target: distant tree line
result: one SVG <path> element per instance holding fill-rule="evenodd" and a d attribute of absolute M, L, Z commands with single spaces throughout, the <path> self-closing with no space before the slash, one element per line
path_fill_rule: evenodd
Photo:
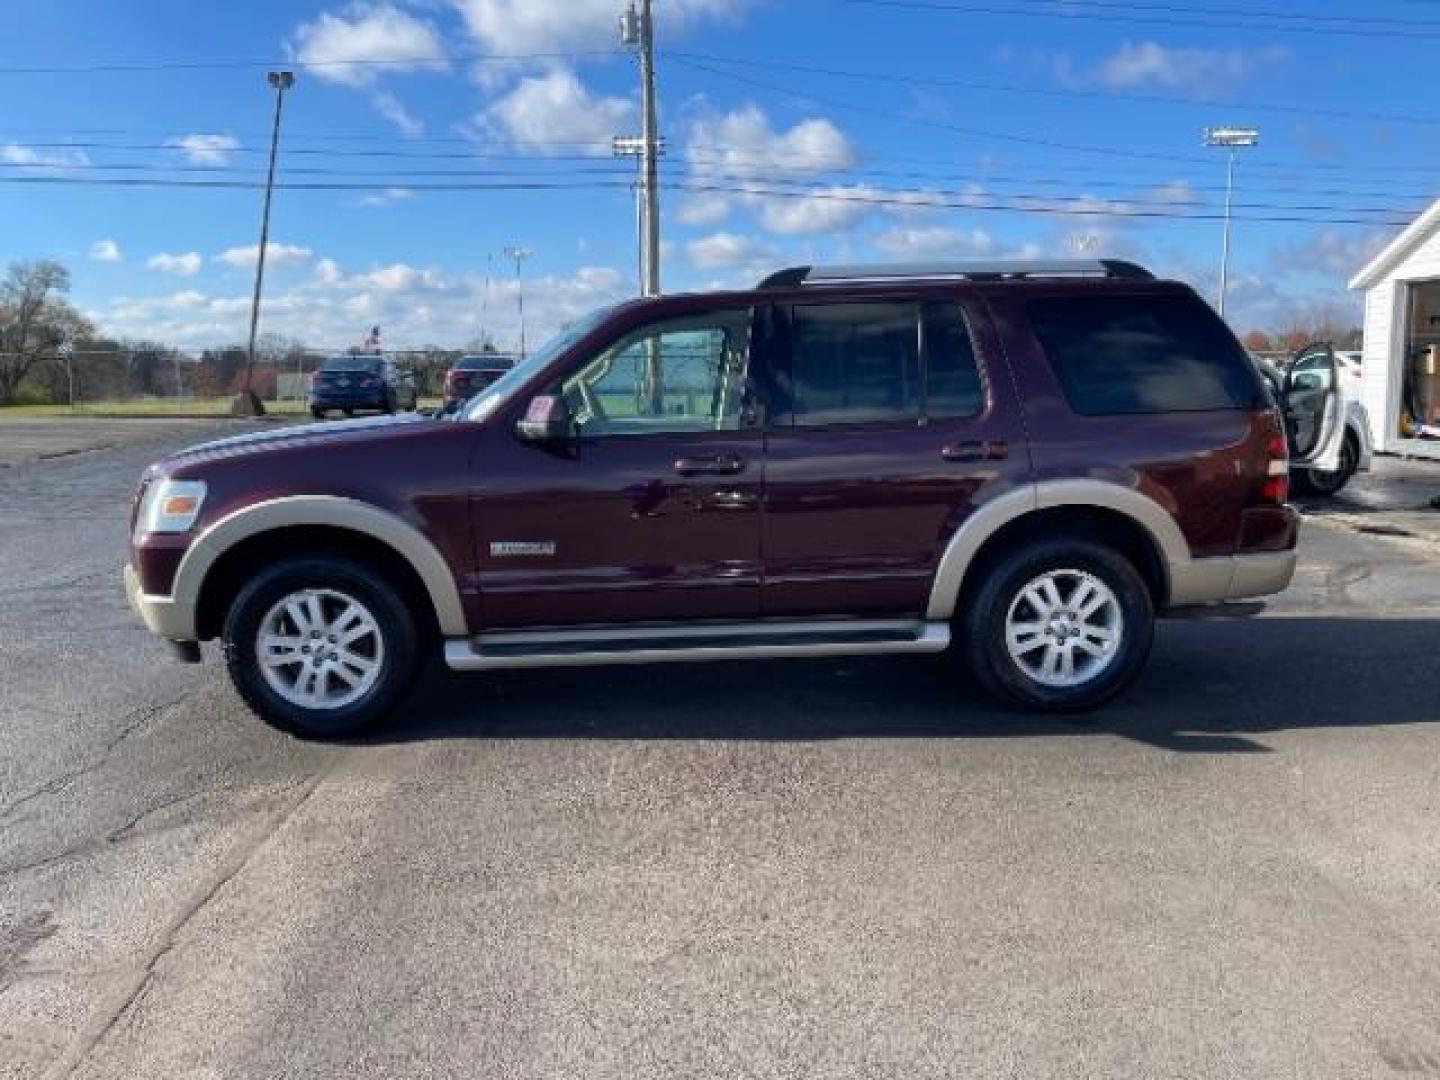
<path fill-rule="evenodd" d="M 71 277 L 66 267 L 52 260 L 12 262 L 0 283 L 0 404 L 90 402 L 153 397 L 222 397 L 234 394 L 244 385 L 247 349 L 239 343 L 188 354 L 158 341 L 116 339 L 101 335 L 70 302 Z M 270 334 L 258 339 L 251 388 L 266 399 L 302 395 L 308 378 L 328 354 L 286 337 Z M 471 341 L 461 350 L 432 345 L 390 353 L 401 368 L 412 372 L 422 398 L 441 394 L 446 370 L 462 355 L 497 351 L 489 341 Z"/>

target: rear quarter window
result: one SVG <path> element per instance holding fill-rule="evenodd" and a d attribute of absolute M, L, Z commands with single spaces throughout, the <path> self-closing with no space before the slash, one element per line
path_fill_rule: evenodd
<path fill-rule="evenodd" d="M 1224 323 L 1199 298 L 1183 296 L 1099 296 L 1036 299 L 1026 306 L 1031 325 L 1052 366 L 1072 409 L 1083 416 L 1198 411 L 1253 407 L 1264 393 L 1246 354 Z"/>

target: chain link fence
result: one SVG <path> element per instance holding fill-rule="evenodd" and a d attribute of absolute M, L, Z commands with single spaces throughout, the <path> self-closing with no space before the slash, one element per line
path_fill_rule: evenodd
<path fill-rule="evenodd" d="M 233 397 L 247 385 L 246 350 L 240 347 L 188 352 L 161 347 L 89 347 L 81 344 L 69 350 L 59 349 L 31 360 L 14 403 L 22 411 L 45 414 L 220 416 L 228 414 Z M 293 346 L 258 349 L 255 364 L 248 374 L 249 386 L 273 413 L 302 413 L 311 377 L 327 358 L 356 352 L 353 348 L 322 350 Z M 439 405 L 446 371 L 464 352 L 430 347 L 418 349 L 382 350 L 401 370 L 412 374 L 422 408 Z"/>

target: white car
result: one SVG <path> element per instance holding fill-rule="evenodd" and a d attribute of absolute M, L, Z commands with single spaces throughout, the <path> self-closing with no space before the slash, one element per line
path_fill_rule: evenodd
<path fill-rule="evenodd" d="M 1337 353 L 1329 344 L 1319 343 L 1302 348 L 1285 373 L 1260 357 L 1254 360 L 1280 400 L 1298 401 L 1319 395 L 1330 399 L 1321 411 L 1299 410 L 1302 415 L 1321 415 L 1320 424 L 1299 424 L 1286 431 L 1292 457 L 1313 460 L 1313 465 L 1292 469 L 1292 483 L 1299 494 L 1327 497 L 1337 494 L 1357 471 L 1369 471 L 1373 448 L 1368 414 L 1361 400 L 1361 366 L 1359 353 Z"/>

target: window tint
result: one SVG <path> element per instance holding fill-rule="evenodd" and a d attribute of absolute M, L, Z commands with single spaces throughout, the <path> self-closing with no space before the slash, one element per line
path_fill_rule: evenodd
<path fill-rule="evenodd" d="M 674 321 L 632 333 L 607 348 L 562 383 L 562 391 L 584 435 L 624 435 L 735 429 L 740 428 L 749 349 L 750 312 L 744 310 Z"/>
<path fill-rule="evenodd" d="M 925 317 L 926 387 L 925 414 L 932 419 L 975 417 L 983 410 L 984 391 L 971 338 L 959 305 L 944 303 L 926 304 Z"/>
<path fill-rule="evenodd" d="M 1106 297 L 1039 299 L 1028 306 L 1031 322 L 1074 411 L 1088 415 L 1190 411 L 1250 407 L 1261 392 L 1253 368 L 1227 328 L 1201 300 L 1189 297 Z"/>
<path fill-rule="evenodd" d="M 909 304 L 835 304 L 794 307 L 791 340 L 791 402 L 794 423 L 802 426 L 889 421 L 917 421 L 920 415 L 919 339 L 916 306 Z"/>

